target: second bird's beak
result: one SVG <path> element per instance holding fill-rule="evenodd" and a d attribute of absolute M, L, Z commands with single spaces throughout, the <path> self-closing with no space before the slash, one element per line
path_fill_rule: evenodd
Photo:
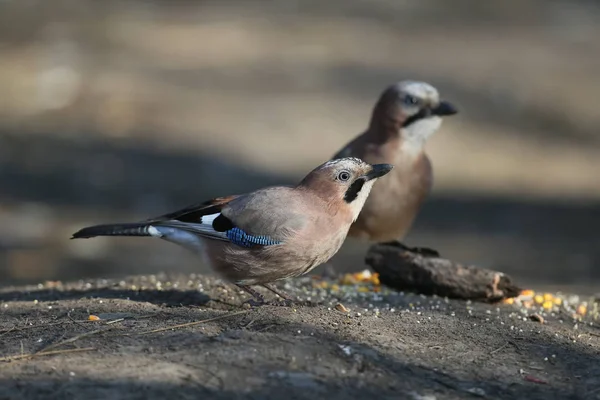
<path fill-rule="evenodd" d="M 392 170 L 393 166 L 394 165 L 388 164 L 374 164 L 376 165 L 372 165 L 372 169 L 368 173 L 364 175 L 364 177 L 367 181 L 382 177 Z"/>
<path fill-rule="evenodd" d="M 442 116 L 446 116 L 453 115 L 458 113 L 458 111 L 456 107 L 450 103 L 446 101 L 440 101 L 437 107 L 433 108 L 431 111 L 433 115 Z"/>

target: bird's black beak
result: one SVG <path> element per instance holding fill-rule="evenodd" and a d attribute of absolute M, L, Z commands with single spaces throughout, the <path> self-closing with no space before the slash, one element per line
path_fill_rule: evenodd
<path fill-rule="evenodd" d="M 446 101 L 440 101 L 437 107 L 433 108 L 431 111 L 433 115 L 442 116 L 446 116 L 453 115 L 458 113 L 458 111 L 456 107 L 450 103 Z"/>
<path fill-rule="evenodd" d="M 372 169 L 368 173 L 364 175 L 365 180 L 368 181 L 378 178 L 379 178 L 385 175 L 393 169 L 393 165 L 389 164 L 374 164 L 376 165 L 372 165 Z"/>

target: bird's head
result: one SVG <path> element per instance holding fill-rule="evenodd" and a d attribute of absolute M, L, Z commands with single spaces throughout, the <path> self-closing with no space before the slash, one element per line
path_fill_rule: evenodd
<path fill-rule="evenodd" d="M 426 140 L 441 126 L 442 117 L 456 114 L 458 111 L 454 105 L 441 99 L 436 88 L 426 82 L 407 80 L 389 86 L 381 95 L 373 111 L 370 129 L 381 132 L 386 135 L 393 134 L 398 134 L 405 145 L 421 150 Z"/>
<path fill-rule="evenodd" d="M 375 181 L 392 170 L 393 166 L 389 164 L 378 164 L 372 165 L 357 158 L 349 157 L 329 161 L 316 168 L 303 179 L 300 186 L 313 192 L 333 207 L 348 207 L 352 214 L 353 222 L 357 218 L 368 196 Z"/>

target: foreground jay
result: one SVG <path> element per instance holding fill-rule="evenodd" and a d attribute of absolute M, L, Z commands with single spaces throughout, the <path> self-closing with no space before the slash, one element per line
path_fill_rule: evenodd
<path fill-rule="evenodd" d="M 260 285 L 287 299 L 268 284 L 274 281 L 302 275 L 328 260 L 338 251 L 345 239 L 352 223 L 356 220 L 376 179 L 388 173 L 393 167 L 388 164 L 371 165 L 357 158 L 344 158 L 327 162 L 313 170 L 296 187 L 268 187 L 247 194 L 216 198 L 178 211 L 140 222 L 91 226 L 74 233 L 72 238 L 89 238 L 97 236 L 144 236 L 155 237 L 178 244 L 206 256 L 206 260 L 218 273 L 250 294 L 261 304 L 265 303 L 264 298 L 249 286 Z"/>
<path fill-rule="evenodd" d="M 445 101 L 441 101 L 437 90 L 426 82 L 412 81 L 403 81 L 390 86 L 382 93 L 373 110 L 370 122 L 366 131 L 357 137 L 336 154 L 333 158 L 350 157 L 358 157 L 369 163 L 388 163 L 394 165 L 394 170 L 385 178 L 375 184 L 372 192 L 365 204 L 357 220 L 350 229 L 349 236 L 365 240 L 380 242 L 400 241 L 406 235 L 431 188 L 433 179 L 431 163 L 423 148 L 428 138 L 437 131 L 442 122 L 442 117 L 456 114 L 457 110 L 453 105 Z"/>

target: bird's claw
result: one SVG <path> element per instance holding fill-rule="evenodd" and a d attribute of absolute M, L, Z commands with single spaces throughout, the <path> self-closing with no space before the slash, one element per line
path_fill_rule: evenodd
<path fill-rule="evenodd" d="M 267 304 L 268 303 L 263 300 L 248 299 L 241 304 L 245 305 L 247 304 L 247 305 L 252 308 L 259 307 Z"/>
<path fill-rule="evenodd" d="M 275 306 L 290 307 L 297 303 L 290 299 L 278 300 L 271 300 L 269 301 L 263 300 L 250 299 L 246 301 L 242 304 L 247 304 L 251 307 L 259 307 L 267 305 L 271 306 Z"/>
<path fill-rule="evenodd" d="M 296 303 L 294 300 L 290 299 L 283 299 L 282 301 L 274 300 L 270 302 L 272 306 L 273 305 L 289 307 L 292 307 Z M 276 304 L 273 304 L 274 303 Z"/>

